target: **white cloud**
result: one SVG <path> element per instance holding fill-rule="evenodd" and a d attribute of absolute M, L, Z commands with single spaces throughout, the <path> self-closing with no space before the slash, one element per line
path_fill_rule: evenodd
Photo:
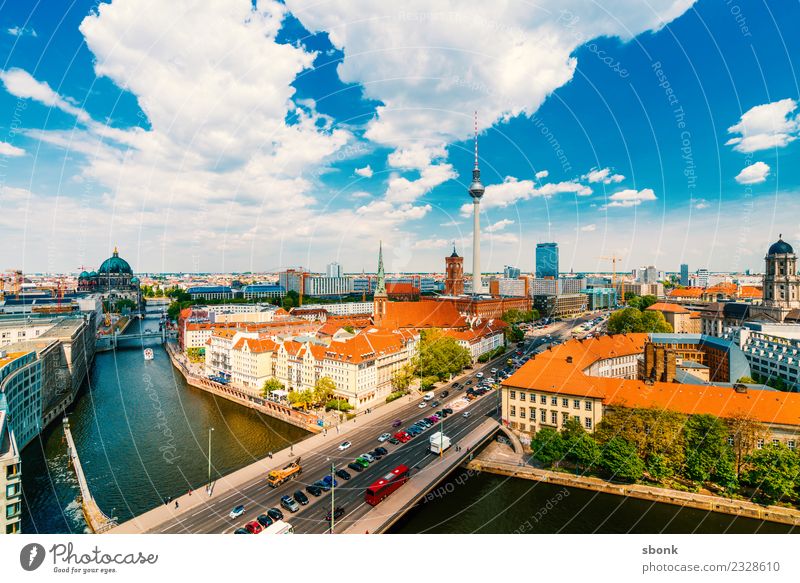
<path fill-rule="evenodd" d="M 549 171 L 547 170 L 543 170 L 536 173 L 535 176 L 536 179 L 541 179 L 545 178 L 549 176 Z"/>
<path fill-rule="evenodd" d="M 694 201 L 693 206 L 694 208 L 698 210 L 702 210 L 710 207 L 710 203 L 706 200 L 701 198 Z"/>
<path fill-rule="evenodd" d="M 362 177 L 369 178 L 373 177 L 373 170 L 369 164 L 364 167 L 355 169 L 355 174 L 356 174 Z"/>
<path fill-rule="evenodd" d="M 412 202 L 431 191 L 432 189 L 446 181 L 456 177 L 453 167 L 449 164 L 439 164 L 426 167 L 422 170 L 418 179 L 414 180 L 410 180 L 398 174 L 394 174 L 389 180 L 387 190 L 385 196 L 388 201 L 396 203 L 405 203 Z"/>
<path fill-rule="evenodd" d="M 36 80 L 27 72 L 18 68 L 14 68 L 0 72 L 0 79 L 9 93 L 16 97 L 26 99 L 32 99 L 50 107 L 54 107 L 74 116 L 80 121 L 84 123 L 90 120 L 88 114 L 57 94 L 46 82 L 40 82 Z"/>
<path fill-rule="evenodd" d="M 770 166 L 763 162 L 759 161 L 744 168 L 734 179 L 740 184 L 756 184 L 765 182 L 770 173 Z"/>
<path fill-rule="evenodd" d="M 486 227 L 483 231 L 490 233 L 495 233 L 503 230 L 510 225 L 514 224 L 514 220 L 505 219 L 496 222 Z"/>
<path fill-rule="evenodd" d="M 652 201 L 657 199 L 652 189 L 646 188 L 641 190 L 629 189 L 622 190 L 615 193 L 609 197 L 610 202 L 604 208 L 621 207 L 630 207 L 637 206 L 646 201 Z"/>
<path fill-rule="evenodd" d="M 363 199 L 370 198 L 373 196 L 369 193 L 364 191 L 357 191 L 350 194 L 350 198 L 355 199 Z"/>
<path fill-rule="evenodd" d="M 31 27 L 23 27 L 15 26 L 7 29 L 7 33 L 13 36 L 19 37 L 27 35 L 34 37 L 38 36 L 35 30 Z"/>
<path fill-rule="evenodd" d="M 784 147 L 796 139 L 800 129 L 800 121 L 797 116 L 792 115 L 797 107 L 797 101 L 787 98 L 782 100 L 753 107 L 742 115 L 738 123 L 728 128 L 728 133 L 740 135 L 727 140 L 726 145 L 732 145 L 736 151 L 747 153 L 768 149 Z"/>
<path fill-rule="evenodd" d="M 461 225 L 461 222 L 456 220 L 452 220 L 444 223 L 440 223 L 441 228 L 442 227 L 453 227 Z"/>
<path fill-rule="evenodd" d="M 575 181 L 567 181 L 555 183 L 546 183 L 538 187 L 532 180 L 520 180 L 511 176 L 507 176 L 502 183 L 487 185 L 481 204 L 482 209 L 495 208 L 503 208 L 529 199 L 542 197 L 549 198 L 559 194 L 571 193 L 580 196 L 586 196 L 592 194 L 592 189 Z M 464 217 L 472 213 L 472 203 L 465 203 L 461 208 L 461 213 Z"/>
<path fill-rule="evenodd" d="M 606 185 L 614 183 L 618 183 L 624 180 L 625 176 L 618 174 L 612 174 L 610 168 L 599 169 L 595 168 L 582 177 L 582 178 L 590 183 L 596 183 L 601 182 Z"/>
<path fill-rule="evenodd" d="M 418 250 L 434 250 L 438 249 L 440 250 L 445 249 L 452 245 L 452 241 L 444 239 L 421 239 L 415 241 L 412 246 L 413 249 Z"/>
<path fill-rule="evenodd" d="M 433 5 L 427 0 L 407 0 L 399 11 L 396 4 L 359 0 L 326 4 L 323 11 L 315 0 L 286 0 L 290 11 L 311 31 L 326 31 L 334 45 L 344 50 L 344 59 L 337 69 L 344 82 L 362 84 L 366 97 L 383 102 L 367 128 L 366 139 L 401 150 L 412 147 L 437 148 L 473 135 L 472 111 L 478 111 L 480 131 L 518 115 L 532 115 L 551 92 L 572 79 L 577 63 L 572 54 L 578 46 L 597 36 L 615 36 L 627 41 L 646 30 L 657 30 L 692 6 L 694 0 L 656 0 L 646 3 L 631 0 L 615 2 L 611 8 L 604 4 L 546 0 L 534 4 L 511 1 L 466 3 L 458 0 L 442 0 Z"/>
<path fill-rule="evenodd" d="M 21 148 L 12 145 L 6 142 L 0 141 L 0 155 L 11 157 L 19 157 L 25 155 L 25 150 Z"/>
<path fill-rule="evenodd" d="M 590 224 L 580 227 L 580 231 L 585 232 L 592 232 L 596 230 L 596 224 Z"/>

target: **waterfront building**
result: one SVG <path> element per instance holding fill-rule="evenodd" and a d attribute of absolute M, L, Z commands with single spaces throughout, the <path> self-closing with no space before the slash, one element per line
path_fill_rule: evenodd
<path fill-rule="evenodd" d="M 10 424 L 7 400 L 4 394 L 0 392 L 0 533 L 11 534 L 21 533 L 22 502 L 21 459 L 13 431 Z"/>
<path fill-rule="evenodd" d="M 21 451 L 42 429 L 41 419 L 42 413 L 42 364 L 34 350 L 14 351 L 0 349 L 0 393 L 6 400 L 9 423 L 18 447 Z"/>
<path fill-rule="evenodd" d="M 246 393 L 255 397 L 261 397 L 264 384 L 268 379 L 274 376 L 275 367 L 274 356 L 278 345 L 274 340 L 248 337 L 240 334 L 230 348 L 231 384 L 241 389 Z"/>
<path fill-rule="evenodd" d="M 502 421 L 513 430 L 525 434 L 534 433 L 543 427 L 562 428 L 567 421 L 574 418 L 588 431 L 594 431 L 606 411 L 612 408 L 650 408 L 665 409 L 686 415 L 707 414 L 726 419 L 745 413 L 764 424 L 771 434 L 768 439 L 785 444 L 794 450 L 800 437 L 800 394 L 763 390 L 740 384 L 677 383 L 631 378 L 632 367 L 637 365 L 651 336 L 646 334 L 609 335 L 587 340 L 573 340 L 539 353 L 501 384 Z M 657 335 L 676 337 L 670 341 L 680 348 L 685 338 L 679 335 Z M 597 376 L 601 366 L 611 373 L 617 367 L 618 375 Z M 619 367 L 628 367 L 620 372 Z"/>
<path fill-rule="evenodd" d="M 558 244 L 554 242 L 537 243 L 536 248 L 536 265 L 535 274 L 536 278 L 558 278 L 559 274 L 559 257 Z"/>
<path fill-rule="evenodd" d="M 665 319 L 672 327 L 675 333 L 698 334 L 701 332 L 701 318 L 699 312 L 692 311 L 679 304 L 661 302 L 657 302 L 646 309 L 648 311 L 656 311 L 661 313 Z"/>
<path fill-rule="evenodd" d="M 111 257 L 102 262 L 97 271 L 89 272 L 85 271 L 81 272 L 78 278 L 77 288 L 78 292 L 93 294 L 100 294 L 104 300 L 112 301 L 122 299 L 127 299 L 135 302 L 138 307 L 141 300 L 140 280 L 134 276 L 133 271 L 129 263 L 119 256 L 116 246 Z"/>
<path fill-rule="evenodd" d="M 253 284 L 247 285 L 242 288 L 242 296 L 246 299 L 277 298 L 282 298 L 285 294 L 285 290 L 282 286 L 275 284 L 265 284 Z"/>

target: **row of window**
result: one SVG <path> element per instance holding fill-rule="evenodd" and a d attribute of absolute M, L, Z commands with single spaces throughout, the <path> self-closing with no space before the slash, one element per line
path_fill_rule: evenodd
<path fill-rule="evenodd" d="M 517 407 L 512 405 L 509 410 L 509 417 L 518 417 L 524 420 L 528 414 L 531 421 L 536 422 L 536 407 L 528 407 L 530 413 L 526 412 L 526 408 L 521 406 L 517 410 Z M 559 411 L 549 411 L 550 424 L 558 426 L 559 418 L 558 419 Z M 548 423 L 548 410 L 544 409 L 539 409 L 539 421 L 542 423 Z M 570 413 L 561 411 L 561 421 L 562 425 L 566 424 L 570 418 Z M 583 421 L 586 429 L 592 429 L 592 417 L 585 417 Z M 574 415 L 571 417 L 579 422 L 581 421 L 580 415 Z"/>
<path fill-rule="evenodd" d="M 538 396 L 534 393 L 529 394 L 521 391 L 509 390 L 509 399 L 512 400 L 526 401 L 528 397 L 531 403 L 536 403 Z M 581 399 L 571 399 L 572 409 L 581 409 Z M 560 397 L 561 407 L 570 408 L 570 399 L 565 397 Z M 550 395 L 549 400 L 551 406 L 559 406 L 559 397 Z M 548 395 L 542 394 L 538 395 L 539 403 L 545 405 L 548 403 Z M 592 411 L 592 401 L 586 400 L 583 404 L 584 410 L 588 411 Z"/>

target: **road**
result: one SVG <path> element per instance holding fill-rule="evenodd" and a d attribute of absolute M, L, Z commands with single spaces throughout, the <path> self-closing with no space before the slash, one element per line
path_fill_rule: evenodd
<path fill-rule="evenodd" d="M 279 507 L 280 497 L 302 488 L 311 502 L 293 514 L 281 508 L 286 521 L 290 522 L 298 533 L 326 533 L 330 527 L 324 516 L 331 508 L 331 496 L 335 501 L 335 506 L 345 508 L 345 515 L 336 521 L 336 531 L 342 530 L 363 516 L 371 508 L 363 500 L 364 492 L 369 485 L 398 465 L 404 464 L 416 471 L 434 459 L 428 451 L 429 436 L 439 430 L 439 424 L 418 435 L 406 444 L 381 444 L 390 451 L 387 456 L 373 463 L 360 474 L 345 467 L 363 452 L 370 452 L 380 445 L 376 438 L 384 432 L 396 433 L 391 425 L 396 418 L 402 419 L 404 428 L 433 412 L 434 408 L 419 409 L 420 400 L 416 399 L 398 411 L 380 416 L 380 409 L 360 420 L 361 428 L 346 438 L 353 444 L 345 451 L 338 451 L 338 440 L 312 454 L 305 454 L 301 461 L 303 472 L 298 478 L 274 489 L 269 487 L 264 476 L 254 479 L 240 487 L 211 500 L 188 515 L 183 514 L 149 531 L 156 533 L 229 533 L 251 521 L 271 507 Z M 444 420 L 444 431 L 454 445 L 489 416 L 499 416 L 499 391 L 492 391 Z M 573 326 L 591 318 L 587 316 L 573 321 L 557 322 L 526 341 L 525 352 L 529 353 L 545 342 L 544 334 L 551 334 L 553 342 L 567 338 Z M 329 472 L 332 462 L 336 469 L 343 468 L 353 477 L 348 481 L 336 477 L 339 486 L 317 498 L 304 491 L 307 485 L 319 480 Z M 456 398 L 464 395 L 464 389 L 453 390 L 451 383 L 436 389 L 437 398 L 442 402 L 436 409 L 440 409 Z M 476 368 L 472 376 L 479 371 L 487 371 L 493 367 L 502 368 L 508 356 L 504 355 Z M 240 504 L 245 505 L 245 514 L 235 519 L 228 518 L 231 509 Z M 444 389 L 451 394 L 443 400 L 438 397 Z M 468 410 L 471 415 L 465 419 L 462 413 Z"/>

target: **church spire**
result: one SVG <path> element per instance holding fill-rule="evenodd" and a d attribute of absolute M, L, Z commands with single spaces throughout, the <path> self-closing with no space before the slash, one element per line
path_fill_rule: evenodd
<path fill-rule="evenodd" d="M 385 275 L 383 259 L 382 252 L 382 240 L 379 244 L 379 259 L 377 277 L 377 281 L 375 293 L 376 294 L 386 295 L 385 279 Z"/>

